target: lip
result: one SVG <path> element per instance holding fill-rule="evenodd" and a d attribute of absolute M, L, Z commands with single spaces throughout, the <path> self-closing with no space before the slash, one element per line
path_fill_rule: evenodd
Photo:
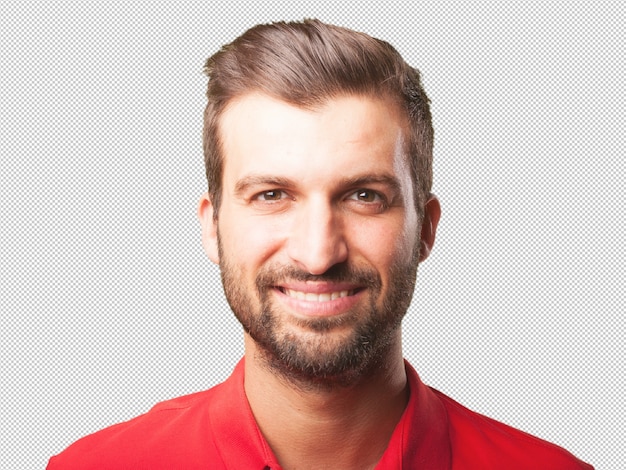
<path fill-rule="evenodd" d="M 275 286 L 273 290 L 276 296 L 281 303 L 297 316 L 308 317 L 324 317 L 337 316 L 346 313 L 356 305 L 360 300 L 364 291 L 363 286 L 347 283 L 331 283 L 299 282 L 297 283 L 286 283 Z"/>
<path fill-rule="evenodd" d="M 363 286 L 357 284 L 351 283 L 312 282 L 287 282 L 276 285 L 276 287 L 280 289 L 287 289 L 307 293 L 320 294 L 336 292 L 345 290 L 350 291 L 358 290 L 363 288 Z"/>

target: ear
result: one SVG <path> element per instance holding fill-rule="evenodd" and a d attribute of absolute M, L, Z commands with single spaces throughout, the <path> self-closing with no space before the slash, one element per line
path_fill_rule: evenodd
<path fill-rule="evenodd" d="M 434 245 L 437 228 L 441 213 L 441 209 L 440 204 L 437 198 L 434 194 L 430 194 L 429 198 L 425 204 L 424 213 L 421 230 L 420 249 L 420 262 L 424 261 L 429 255 Z"/>
<path fill-rule="evenodd" d="M 217 234 L 217 221 L 213 218 L 214 211 L 214 207 L 209 197 L 207 192 L 205 192 L 200 199 L 198 207 L 198 217 L 201 225 L 202 233 L 202 243 L 204 251 L 210 260 L 219 265 L 218 237 Z"/>

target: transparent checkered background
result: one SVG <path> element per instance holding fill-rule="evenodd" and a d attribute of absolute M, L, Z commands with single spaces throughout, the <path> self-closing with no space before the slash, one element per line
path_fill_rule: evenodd
<path fill-rule="evenodd" d="M 409 62 L 421 69 L 432 104 L 436 130 L 435 190 L 442 202 L 443 216 L 433 256 L 421 266 L 415 300 L 404 324 L 405 352 L 425 381 L 469 407 L 561 445 L 601 469 L 624 468 L 624 348 L 625 278 L 624 7 L 622 2 L 468 2 L 228 2 L 99 2 L 3 2 L 0 8 L 0 313 L 1 317 L 0 468 L 43 468 L 49 457 L 84 435 L 147 411 L 155 402 L 207 388 L 225 379 L 242 353 L 241 332 L 223 299 L 218 272 L 202 253 L 195 206 L 205 186 L 201 149 L 201 127 L 205 82 L 201 71 L 205 58 L 255 23 L 312 17 L 364 31 L 393 43 Z"/>

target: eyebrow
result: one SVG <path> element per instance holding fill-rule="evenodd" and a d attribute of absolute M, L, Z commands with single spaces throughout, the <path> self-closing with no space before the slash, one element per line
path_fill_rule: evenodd
<path fill-rule="evenodd" d="M 401 192 L 401 185 L 399 180 L 394 176 L 387 174 L 367 174 L 365 175 L 352 177 L 343 179 L 342 184 L 347 187 L 353 187 L 357 188 L 363 186 L 367 186 L 373 184 L 381 184 L 389 187 L 396 192 Z"/>
<path fill-rule="evenodd" d="M 272 175 L 252 174 L 244 177 L 237 181 L 234 190 L 235 195 L 240 196 L 248 190 L 248 188 L 255 186 L 266 186 L 286 188 L 291 188 L 297 185 L 292 179 Z M 402 188 L 400 182 L 395 176 L 384 173 L 382 174 L 369 174 L 359 175 L 342 179 L 338 185 L 349 188 L 357 188 L 375 184 L 380 184 L 388 186 L 394 191 L 400 193 Z"/>
<path fill-rule="evenodd" d="M 251 186 L 258 186 L 262 185 L 276 187 L 282 187 L 286 188 L 293 187 L 294 185 L 293 181 L 287 178 L 279 177 L 271 175 L 260 175 L 253 174 L 244 177 L 237 181 L 234 190 L 235 195 L 240 196 Z"/>

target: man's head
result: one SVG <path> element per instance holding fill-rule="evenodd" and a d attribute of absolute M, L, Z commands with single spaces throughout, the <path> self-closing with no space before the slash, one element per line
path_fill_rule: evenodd
<path fill-rule="evenodd" d="M 427 102 L 416 72 L 409 68 L 389 45 L 360 34 L 314 22 L 255 27 L 207 61 L 210 77 L 205 126 L 205 148 L 210 190 L 200 203 L 204 248 L 211 259 L 220 265 L 226 295 L 231 307 L 247 333 L 248 345 L 280 373 L 301 383 L 324 385 L 353 382 L 383 362 L 391 350 L 399 351 L 399 326 L 412 297 L 418 262 L 426 257 L 433 243 L 439 212 L 438 202 L 429 194 L 431 181 L 432 130 Z"/>
<path fill-rule="evenodd" d="M 419 72 L 407 64 L 393 47 L 386 42 L 358 32 L 312 20 L 306 20 L 301 23 L 278 23 L 253 27 L 208 59 L 205 65 L 205 71 L 209 77 L 203 136 L 206 173 L 210 197 L 215 208 L 214 216 L 218 217 L 221 199 L 223 164 L 224 157 L 219 129 L 221 114 L 235 98 L 253 92 L 258 92 L 306 109 L 315 109 L 334 97 L 345 95 L 384 97 L 397 106 L 407 119 L 406 153 L 415 190 L 416 207 L 420 216 L 432 186 L 433 132 L 429 102 L 421 83 Z"/>

